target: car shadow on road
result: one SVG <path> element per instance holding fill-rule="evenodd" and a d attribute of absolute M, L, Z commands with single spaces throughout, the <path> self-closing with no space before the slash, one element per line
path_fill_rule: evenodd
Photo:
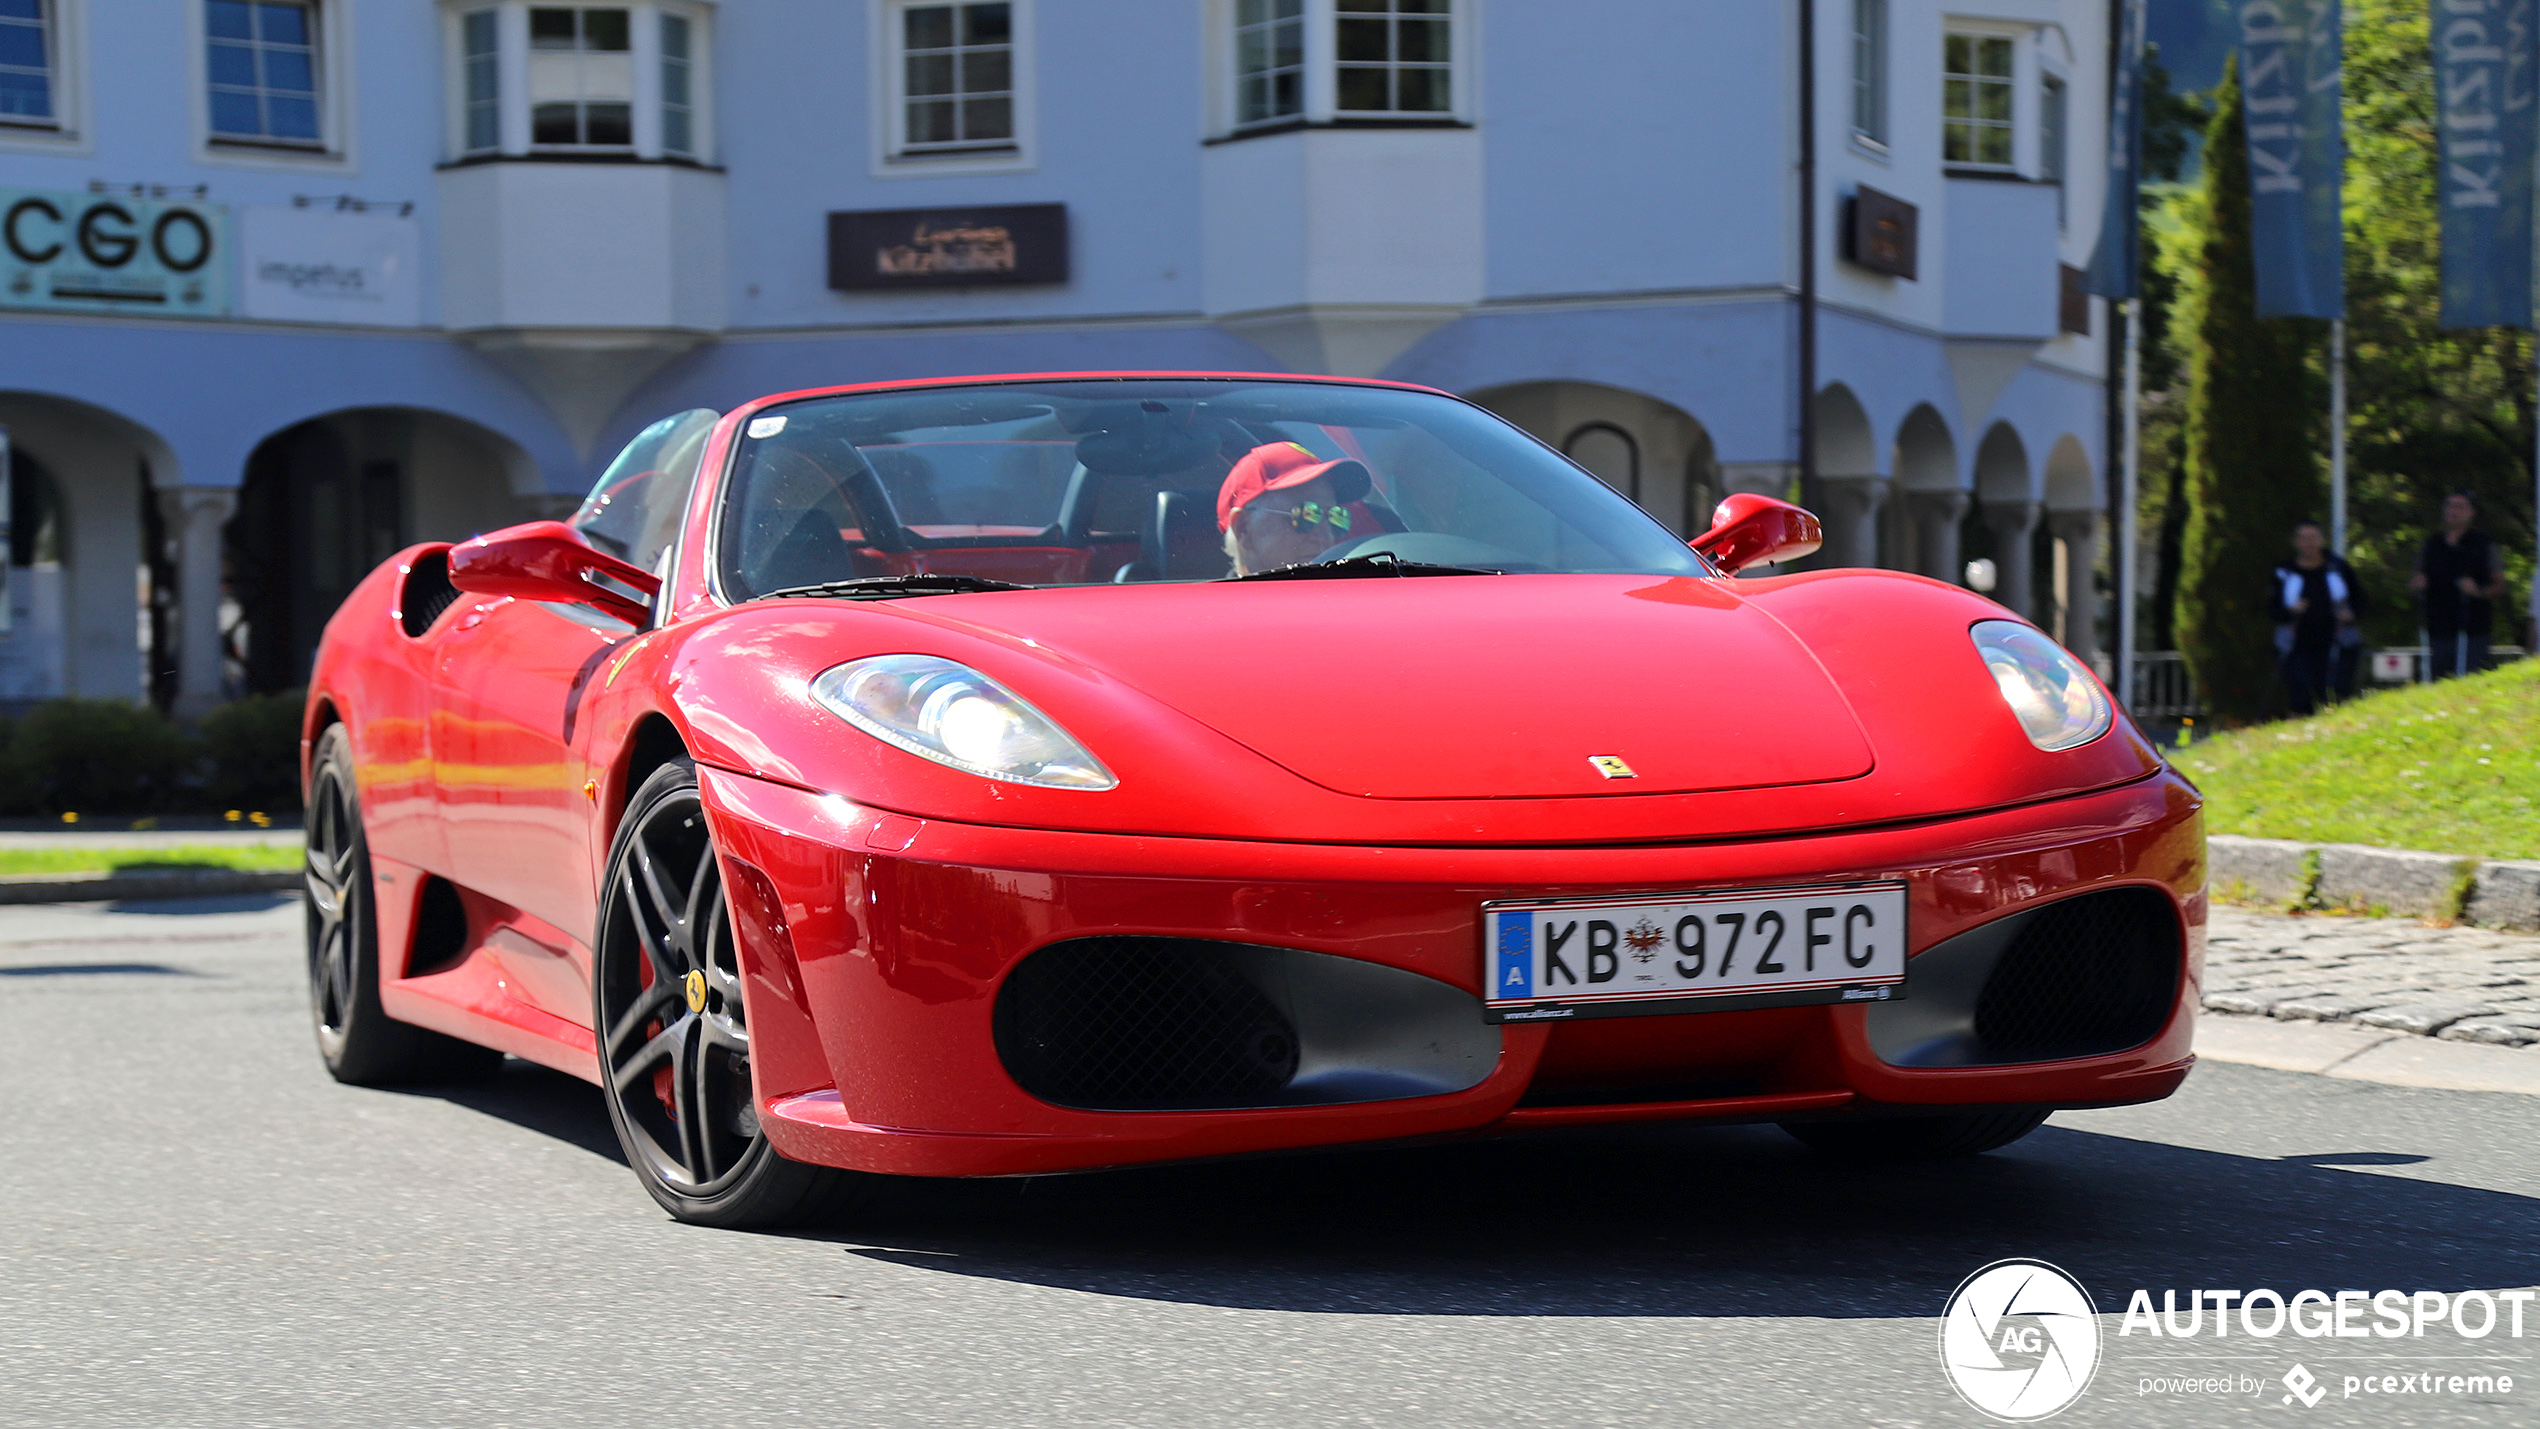
<path fill-rule="evenodd" d="M 381 1090 L 437 1099 L 498 1119 L 576 1147 L 622 1166 L 627 1165 L 598 1089 L 574 1076 L 517 1058 L 506 1058 L 500 1072 L 485 1080 L 386 1087 Z"/>
<path fill-rule="evenodd" d="M 264 912 L 299 900 L 299 893 L 253 892 L 249 893 L 179 898 L 126 899 L 106 903 L 103 908 L 110 913 L 171 917 Z"/>
<path fill-rule="evenodd" d="M 1428 1315 L 1814 1316 L 1836 1318 L 1932 1315 L 1963 1277 L 1992 1260 L 2019 1255 L 2054 1261 L 2094 1287 L 2330 1289 L 2519 1287 L 2540 1283 L 2540 1199 L 2336 1168 L 2403 1161 L 2377 1153 L 2274 1159 L 2195 1150 L 2050 1125 L 2007 1151 L 1960 1162 L 1864 1166 L 1810 1153 L 1771 1128 L 1625 1127 L 1492 1142 L 1362 1151 L 1037 1179 L 896 1187 L 839 1228 L 857 1259 L 1124 1297 L 1257 1310 Z"/>

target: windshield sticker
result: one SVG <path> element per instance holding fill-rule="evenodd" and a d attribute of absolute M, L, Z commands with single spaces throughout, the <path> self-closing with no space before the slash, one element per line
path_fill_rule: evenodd
<path fill-rule="evenodd" d="M 775 436 L 783 431 L 787 424 L 788 417 L 781 415 L 759 417 L 752 420 L 747 427 L 747 436 L 752 439 L 763 439 Z"/>

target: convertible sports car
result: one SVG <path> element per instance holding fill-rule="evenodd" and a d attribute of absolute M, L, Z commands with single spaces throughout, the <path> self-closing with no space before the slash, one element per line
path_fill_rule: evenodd
<path fill-rule="evenodd" d="M 350 1083 L 462 1077 L 517 1055 L 595 1081 L 643 1186 L 679 1219 L 736 1227 L 826 1215 L 880 1175 L 976 1177 L 1635 1119 L 1772 1121 L 1827 1152 L 1946 1156 L 2005 1145 L 2058 1109 L 2160 1099 L 2186 1077 L 2205 922 L 2201 804 L 2082 667 L 2034 628 L 1967 590 L 1886 570 L 1731 578 L 1814 549 L 1817 522 L 1781 501 L 1733 495 L 1690 547 L 1585 471 L 1482 409 L 1426 388 L 1279 375 L 1104 374 L 981 378 L 799 392 L 663 419 L 629 445 L 575 516 L 404 551 L 363 581 L 327 627 L 307 703 L 308 951 L 316 1036 L 330 1071 Z"/>

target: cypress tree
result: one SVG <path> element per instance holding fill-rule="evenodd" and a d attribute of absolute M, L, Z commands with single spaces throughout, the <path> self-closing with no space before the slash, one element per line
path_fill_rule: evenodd
<path fill-rule="evenodd" d="M 2257 319 L 2242 92 L 2235 59 L 2227 64 L 2205 135 L 2197 270 L 2185 276 L 2183 324 L 2192 334 L 2185 420 L 2186 515 L 2176 621 L 2181 647 L 2208 710 L 2231 724 L 2260 718 L 2282 705 L 2282 691 L 2266 603 L 2269 571 L 2287 553 L 2292 524 L 2317 512 L 2324 491 L 2313 443 L 2317 419 L 2306 368 L 2323 325 L 2312 319 Z"/>

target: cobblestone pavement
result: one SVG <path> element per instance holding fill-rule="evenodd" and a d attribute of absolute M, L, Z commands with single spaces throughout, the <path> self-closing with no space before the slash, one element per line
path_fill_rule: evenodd
<path fill-rule="evenodd" d="M 2347 1024 L 2460 1041 L 2529 1048 L 2540 1057 L 2540 937 L 2467 927 L 2437 928 L 2403 919 L 2283 915 L 2215 905 L 2211 916 L 2203 1004 L 2208 1011 Z"/>

